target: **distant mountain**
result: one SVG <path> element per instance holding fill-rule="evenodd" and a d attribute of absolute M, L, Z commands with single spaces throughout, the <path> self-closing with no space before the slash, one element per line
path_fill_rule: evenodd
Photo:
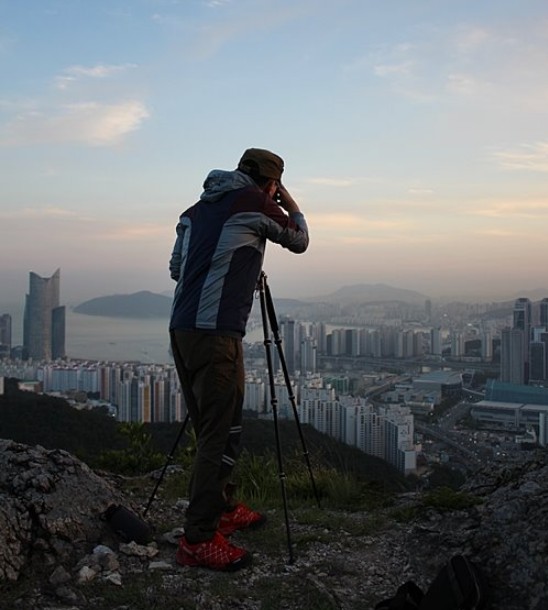
<path fill-rule="evenodd" d="M 513 295 L 512 299 L 517 299 L 523 297 L 529 298 L 532 301 L 541 300 L 548 297 L 548 288 L 536 288 L 538 289 L 527 290 L 523 290 L 518 292 Z"/>
<path fill-rule="evenodd" d="M 357 284 L 342 287 L 336 291 L 324 296 L 317 297 L 313 300 L 345 305 L 355 303 L 398 301 L 409 303 L 419 303 L 423 304 L 429 297 L 421 293 L 412 290 L 396 288 L 385 284 Z"/>
<path fill-rule="evenodd" d="M 376 302 L 393 302 L 397 301 L 414 304 L 422 304 L 430 297 L 412 290 L 396 288 L 385 284 L 358 284 L 343 287 L 336 291 L 326 295 L 307 299 L 274 298 L 276 312 L 281 315 L 291 312 L 308 310 L 312 304 L 323 303 L 341 305 Z M 106 317 L 139 318 L 168 318 L 170 314 L 173 295 L 159 294 L 148 291 L 141 291 L 132 294 L 104 296 L 91 299 L 80 304 L 74 308 L 75 312 L 81 314 Z"/>
<path fill-rule="evenodd" d="M 133 318 L 143 319 L 144 318 L 168 318 L 170 314 L 172 298 L 147 291 L 141 291 L 136 293 L 124 295 L 114 295 L 94 298 L 84 302 L 74 308 L 75 313 L 95 316 L 110 317 Z"/>

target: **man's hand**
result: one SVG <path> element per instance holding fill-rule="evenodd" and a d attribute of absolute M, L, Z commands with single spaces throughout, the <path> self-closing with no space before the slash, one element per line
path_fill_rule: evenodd
<path fill-rule="evenodd" d="M 295 213 L 300 212 L 298 205 L 282 183 L 279 183 L 275 199 L 278 204 L 289 213 Z"/>

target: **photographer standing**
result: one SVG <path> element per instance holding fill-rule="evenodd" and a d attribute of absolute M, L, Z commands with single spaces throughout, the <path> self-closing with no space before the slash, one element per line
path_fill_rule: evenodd
<path fill-rule="evenodd" d="M 177 282 L 170 321 L 170 338 L 175 364 L 197 440 L 197 449 L 189 488 L 189 504 L 185 517 L 185 532 L 179 543 L 177 558 L 178 564 L 230 571 L 239 569 L 251 563 L 251 555 L 243 549 L 231 544 L 227 538 L 235 530 L 257 527 L 265 523 L 265 516 L 234 500 L 230 478 L 237 458 L 242 426 L 242 407 L 245 387 L 242 342 L 262 266 L 267 239 L 295 253 L 302 253 L 307 249 L 309 241 L 306 221 L 297 204 L 280 181 L 284 168 L 283 159 L 268 150 L 252 148 L 245 151 L 235 171 L 212 170 L 206 178 L 200 200 L 181 215 L 177 227 L 177 236 L 170 262 L 171 277 Z"/>

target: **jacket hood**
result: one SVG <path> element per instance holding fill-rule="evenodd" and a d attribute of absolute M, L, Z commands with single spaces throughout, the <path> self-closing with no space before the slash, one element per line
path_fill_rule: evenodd
<path fill-rule="evenodd" d="M 231 191 L 240 189 L 255 184 L 252 178 L 244 173 L 237 170 L 231 171 L 220 170 L 216 169 L 211 171 L 206 178 L 203 185 L 204 190 L 199 199 L 205 201 L 214 202 L 218 200 L 225 194 Z"/>

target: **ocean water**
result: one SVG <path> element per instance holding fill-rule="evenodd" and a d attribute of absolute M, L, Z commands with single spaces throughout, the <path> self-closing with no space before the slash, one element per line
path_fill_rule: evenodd
<path fill-rule="evenodd" d="M 67 308 L 66 313 L 66 349 L 67 357 L 76 359 L 122 361 L 137 361 L 148 363 L 166 364 L 172 362 L 169 347 L 168 319 L 129 319 L 102 317 L 79 314 Z M 22 314 L 11 308 L 0 312 L 12 314 L 12 342 L 14 346 L 22 343 Z M 262 327 L 248 329 L 245 340 L 251 342 L 262 340 Z"/>
<path fill-rule="evenodd" d="M 101 317 L 79 314 L 69 311 L 67 315 L 66 324 L 66 351 L 68 357 L 80 359 L 121 361 L 126 360 L 135 360 L 148 363 L 164 364 L 172 361 L 169 351 L 168 319 L 142 319 L 144 320 Z"/>

